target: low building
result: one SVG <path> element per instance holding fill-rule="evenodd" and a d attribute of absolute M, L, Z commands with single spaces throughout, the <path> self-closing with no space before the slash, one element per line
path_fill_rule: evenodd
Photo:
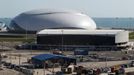
<path fill-rule="evenodd" d="M 54 49 L 52 48 L 65 49 L 70 49 L 83 48 L 93 50 L 97 49 L 104 50 L 110 50 L 108 49 L 113 50 L 111 49 L 115 50 L 127 48 L 129 39 L 128 35 L 128 31 L 122 30 L 85 30 L 79 29 L 75 30 L 69 29 L 44 29 L 37 33 L 37 44 L 40 45 L 45 46 L 43 47 L 50 49 L 48 48 Z"/>
<path fill-rule="evenodd" d="M 53 64 L 56 63 L 60 63 L 61 66 L 64 66 L 66 62 L 66 66 L 67 64 L 68 66 L 72 63 L 76 65 L 76 59 L 74 58 L 68 57 L 63 55 L 49 54 L 41 54 L 34 56 L 31 58 L 32 64 L 34 64 L 34 66 L 38 67 L 36 66 L 41 67 L 42 67 L 43 69 L 44 65 L 48 64 L 49 66 L 52 62 Z M 45 67 L 46 67 L 46 66 L 45 65 Z"/>

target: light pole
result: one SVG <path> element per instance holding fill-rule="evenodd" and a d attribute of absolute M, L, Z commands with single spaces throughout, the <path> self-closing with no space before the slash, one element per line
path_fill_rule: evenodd
<path fill-rule="evenodd" d="M 62 46 L 61 44 L 62 48 L 62 49 L 61 49 L 63 53 L 63 41 L 64 41 L 63 38 L 63 29 L 60 31 L 62 32 L 62 36 L 61 40 Z"/>
<path fill-rule="evenodd" d="M 116 22 L 115 23 L 117 24 L 115 24 L 118 28 L 122 28 L 118 25 L 118 17 L 116 17 Z"/>
<path fill-rule="evenodd" d="M 20 67 L 21 58 L 21 54 L 19 54 L 19 65 Z"/>
<path fill-rule="evenodd" d="M 105 57 L 105 67 L 109 66 L 107 64 L 107 57 Z"/>
<path fill-rule="evenodd" d="M 130 26 L 129 27 L 131 31 L 134 31 L 133 29 L 133 25 L 132 21 L 133 23 L 133 18 L 130 17 L 129 19 L 131 22 L 130 21 Z M 128 30 L 129 30 L 129 29 L 128 28 Z"/>
<path fill-rule="evenodd" d="M 28 29 L 26 24 L 25 34 L 26 38 L 25 39 L 27 42 L 27 35 L 28 37 L 27 33 L 27 29 Z"/>

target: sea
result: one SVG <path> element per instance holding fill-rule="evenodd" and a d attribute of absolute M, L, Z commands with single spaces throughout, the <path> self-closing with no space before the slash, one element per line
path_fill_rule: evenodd
<path fill-rule="evenodd" d="M 114 18 L 107 18 L 109 17 L 105 18 L 102 18 L 98 17 L 100 18 L 94 17 L 93 18 L 93 19 L 95 22 L 98 28 L 123 28 L 130 29 L 134 29 L 134 18 L 116 18 L 118 17 Z M 10 25 L 10 23 L 12 19 L 13 18 L 0 18 L 0 22 L 2 22 L 6 24 L 6 25 Z"/>

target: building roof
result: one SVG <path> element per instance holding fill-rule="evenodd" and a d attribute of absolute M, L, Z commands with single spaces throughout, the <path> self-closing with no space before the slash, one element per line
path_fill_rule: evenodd
<path fill-rule="evenodd" d="M 9 26 L 9 29 L 13 31 L 17 30 L 20 31 L 39 31 L 43 29 L 83 29 L 92 30 L 96 29 L 96 24 L 91 17 L 88 16 L 80 12 L 73 11 L 63 10 L 42 9 L 38 10 L 34 10 L 22 13 L 15 17 L 11 22 Z"/>
<path fill-rule="evenodd" d="M 61 55 L 51 54 L 42 54 L 32 57 L 32 59 L 36 59 L 40 61 L 43 61 L 55 59 L 59 59 L 70 60 L 74 60 L 75 62 L 76 59 L 64 56 L 65 55 Z"/>
<path fill-rule="evenodd" d="M 107 35 L 114 35 L 120 32 L 126 31 L 124 30 L 84 30 L 76 29 L 78 30 L 64 29 L 45 29 L 40 31 L 36 34 L 41 35 L 46 34 L 44 35 L 48 34 L 51 35 L 52 34 L 56 34 L 54 35 L 58 34 L 56 35 L 65 34 L 73 34 L 86 35 L 84 34 L 89 35 L 87 34 L 92 35 L 104 35 L 102 34 Z"/>
<path fill-rule="evenodd" d="M 38 10 L 33 10 L 22 13 L 21 14 L 33 15 L 46 14 L 59 13 L 68 13 L 66 12 L 71 13 L 78 13 L 78 14 L 82 12 L 79 11 L 71 10 L 57 9 L 36 9 Z"/>

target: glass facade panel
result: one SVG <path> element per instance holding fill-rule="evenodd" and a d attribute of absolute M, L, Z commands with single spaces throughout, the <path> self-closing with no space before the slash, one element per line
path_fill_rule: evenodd
<path fill-rule="evenodd" d="M 37 42 L 38 44 L 51 45 L 115 45 L 115 37 L 114 36 L 104 35 L 106 36 L 100 35 L 47 35 L 49 36 L 45 35 L 47 36 L 37 36 Z"/>

